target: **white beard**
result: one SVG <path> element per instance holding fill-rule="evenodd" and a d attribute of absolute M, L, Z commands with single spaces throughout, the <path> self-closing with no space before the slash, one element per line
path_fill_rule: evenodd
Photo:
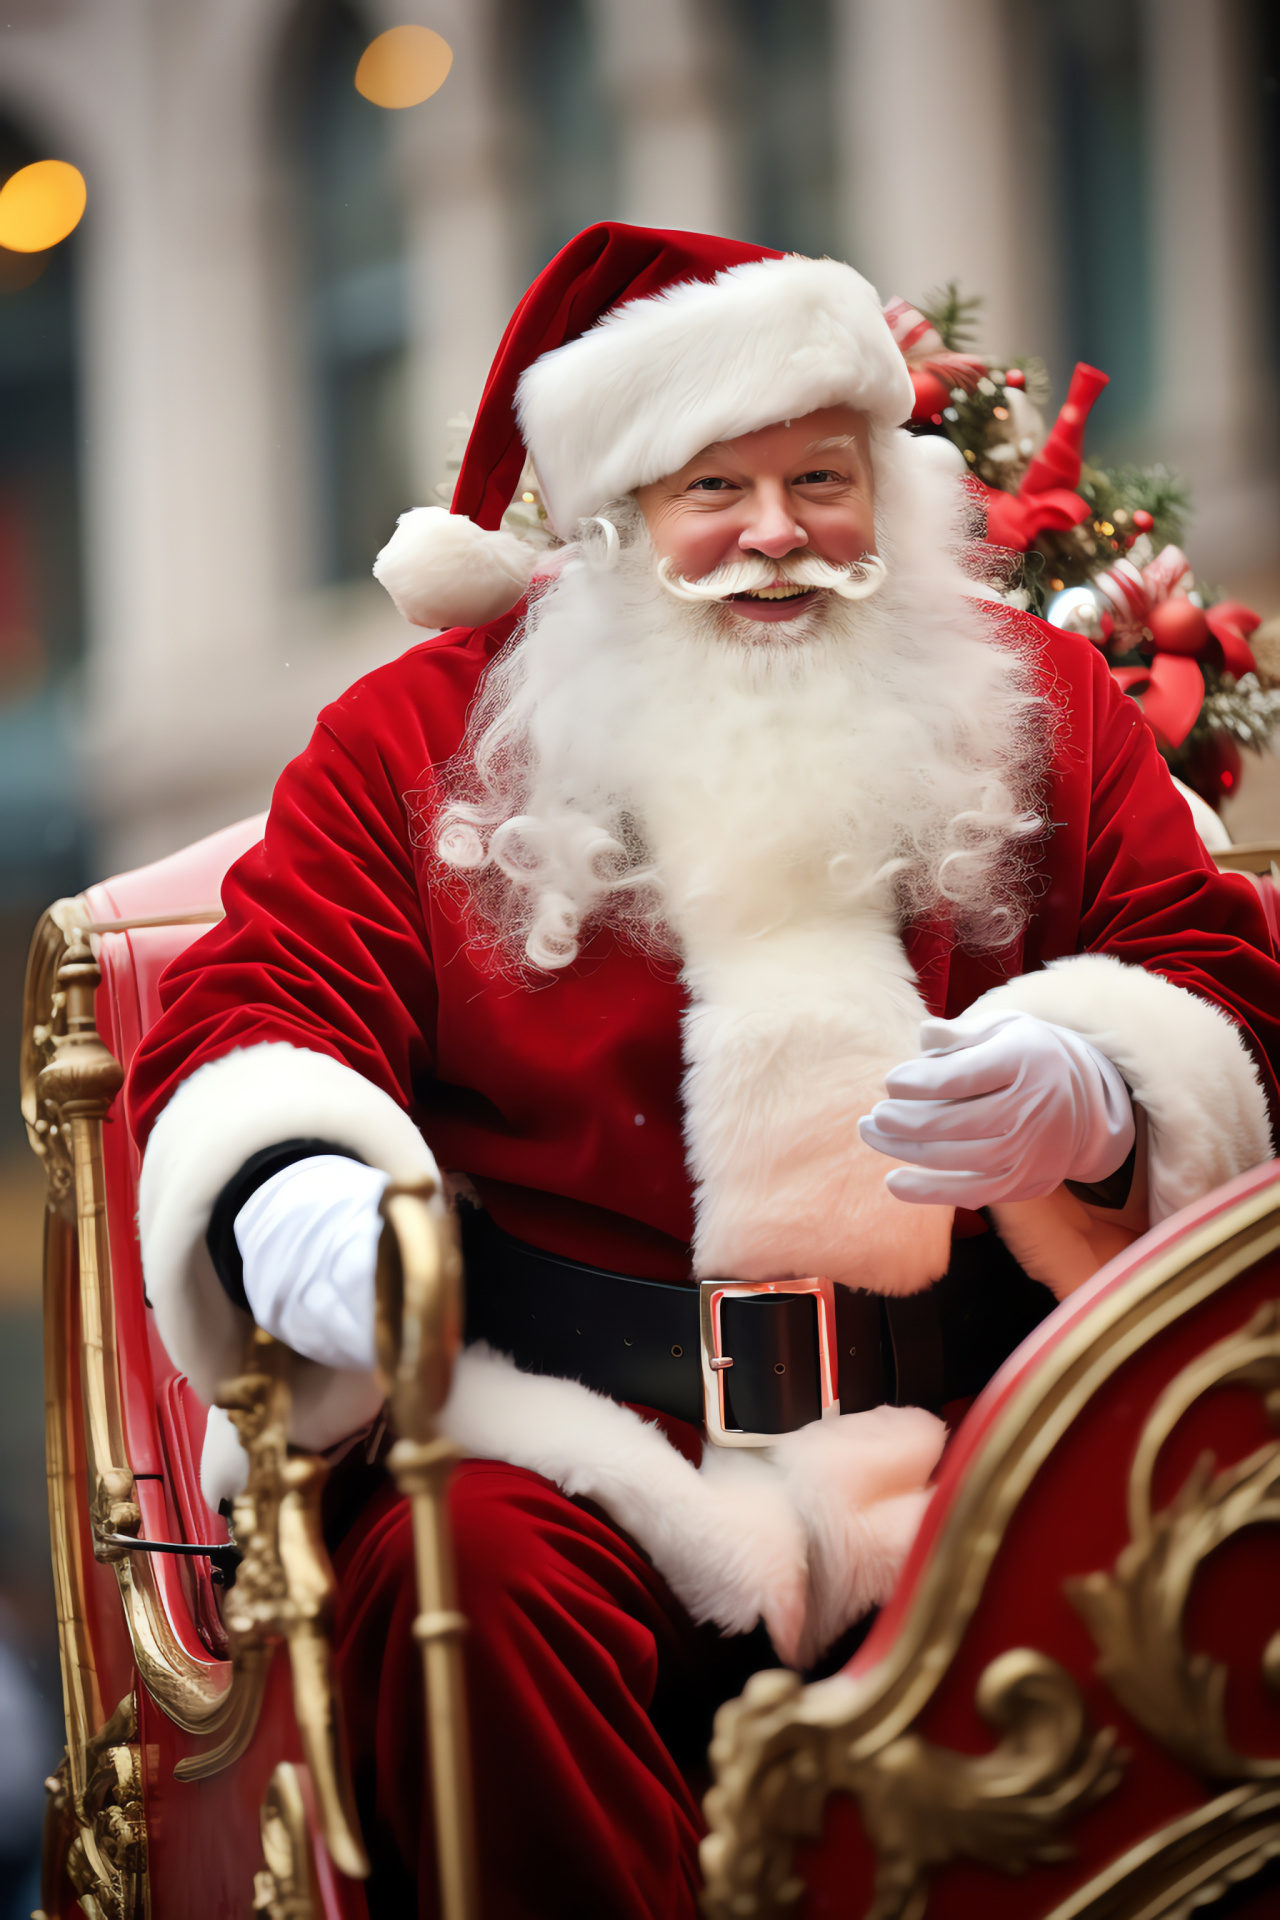
<path fill-rule="evenodd" d="M 686 1145 L 697 1197 L 696 1272 L 750 1279 L 815 1273 L 889 1294 L 917 1291 L 946 1270 L 951 1211 L 896 1202 L 882 1185 L 890 1163 L 860 1144 L 855 1120 L 882 1096 L 886 1070 L 917 1051 L 922 1006 L 899 933 L 901 913 L 949 904 L 974 939 L 991 945 L 1017 928 L 1017 875 L 1009 850 L 1026 831 L 1032 700 L 1023 662 L 988 636 L 945 547 L 937 500 L 890 435 L 877 460 L 889 584 L 872 600 L 851 605 L 829 596 L 795 622 L 758 624 L 672 600 L 658 583 L 638 515 L 623 513 L 628 547 L 608 571 L 589 552 L 569 564 L 532 610 L 524 637 L 489 677 L 467 799 L 446 808 L 437 825 L 442 859 L 477 873 L 477 899 L 538 966 L 571 963 L 581 927 L 603 920 L 677 950 L 691 1003 L 684 1023 Z"/>

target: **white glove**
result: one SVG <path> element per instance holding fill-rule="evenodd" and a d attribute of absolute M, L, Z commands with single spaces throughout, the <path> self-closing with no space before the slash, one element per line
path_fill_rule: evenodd
<path fill-rule="evenodd" d="M 889 1096 L 858 1122 L 861 1139 L 874 1149 L 911 1164 L 888 1172 L 886 1186 L 901 1201 L 971 1207 L 1043 1197 L 1069 1178 L 1089 1184 L 1104 1179 L 1124 1162 L 1136 1135 L 1128 1087 L 1111 1061 L 1081 1036 L 1025 1013 L 1007 1011 L 922 1021 L 921 1056 L 890 1071 L 885 1081 Z"/>
<path fill-rule="evenodd" d="M 298 1353 L 330 1367 L 349 1370 L 371 1370 L 374 1366 L 374 1286 L 377 1248 L 382 1222 L 377 1209 L 389 1175 L 342 1155 L 316 1155 L 285 1167 L 256 1190 L 237 1212 L 233 1229 L 242 1258 L 245 1293 L 257 1324 Z"/>

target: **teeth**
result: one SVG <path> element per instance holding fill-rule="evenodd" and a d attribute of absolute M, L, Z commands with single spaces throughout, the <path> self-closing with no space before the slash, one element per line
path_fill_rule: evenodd
<path fill-rule="evenodd" d="M 803 596 L 811 590 L 803 586 L 785 585 L 747 590 L 747 597 L 770 600 L 776 600 Z"/>

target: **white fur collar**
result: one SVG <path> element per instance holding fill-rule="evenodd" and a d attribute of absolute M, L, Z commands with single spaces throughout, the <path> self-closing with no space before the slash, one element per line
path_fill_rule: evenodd
<path fill-rule="evenodd" d="M 892 914 L 867 908 L 817 926 L 780 929 L 757 940 L 727 943 L 715 959 L 699 960 L 694 943 L 684 976 L 694 1001 L 685 1019 L 685 1126 L 688 1162 L 696 1184 L 695 1268 L 699 1275 L 751 1279 L 814 1274 L 892 1296 L 917 1292 L 945 1273 L 949 1256 L 952 1209 L 909 1205 L 890 1196 L 883 1181 L 893 1162 L 862 1145 L 855 1123 L 883 1094 L 888 1068 L 916 1054 L 923 1007 Z"/>

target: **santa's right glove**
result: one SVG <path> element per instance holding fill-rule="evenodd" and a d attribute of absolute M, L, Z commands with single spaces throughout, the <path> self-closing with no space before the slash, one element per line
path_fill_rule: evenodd
<path fill-rule="evenodd" d="M 1114 1064 L 1084 1037 L 1024 1012 L 971 1012 L 950 1020 L 929 1017 L 921 1024 L 922 1055 L 891 1070 L 885 1079 L 889 1097 L 858 1122 L 863 1143 L 908 1164 L 889 1171 L 885 1182 L 894 1196 L 905 1201 L 972 1208 L 1043 1197 L 1069 1179 L 1089 1184 L 1103 1180 L 1123 1164 L 1135 1139 L 1134 1115 L 1127 1086 Z"/>
<path fill-rule="evenodd" d="M 374 1368 L 374 1304 L 376 1259 L 382 1221 L 377 1209 L 389 1175 L 343 1155 L 320 1154 L 290 1164 L 258 1187 L 235 1214 L 234 1233 L 242 1257 L 244 1290 L 256 1324 L 298 1353 L 331 1368 L 368 1371 Z"/>

